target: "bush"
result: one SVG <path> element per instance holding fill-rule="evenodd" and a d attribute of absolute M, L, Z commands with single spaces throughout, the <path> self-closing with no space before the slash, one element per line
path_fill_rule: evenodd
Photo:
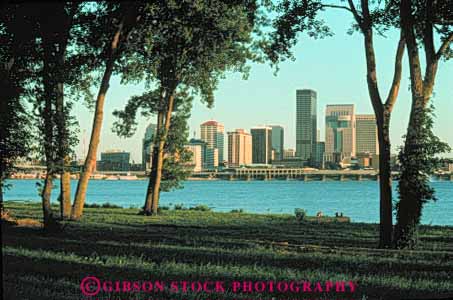
<path fill-rule="evenodd" d="M 101 205 L 103 206 L 100 207 L 105 208 L 115 208 L 119 209 L 124 207 L 118 205 L 112 204 L 108 202 Z"/>
<path fill-rule="evenodd" d="M 229 212 L 231 213 L 243 213 L 244 211 L 242 208 L 240 209 L 234 209 Z"/>
<path fill-rule="evenodd" d="M 305 220 L 305 218 L 307 214 L 306 210 L 301 208 L 296 208 L 295 211 L 295 216 L 297 221 L 300 222 L 304 220 Z"/>
<path fill-rule="evenodd" d="M 211 207 L 210 209 L 207 205 L 198 205 L 194 207 L 189 208 L 191 209 L 189 210 L 202 211 L 206 211 L 204 212 L 211 211 Z"/>
<path fill-rule="evenodd" d="M 183 204 L 175 204 L 174 206 L 174 210 L 187 210 L 187 209 L 186 206 L 185 208 Z"/>

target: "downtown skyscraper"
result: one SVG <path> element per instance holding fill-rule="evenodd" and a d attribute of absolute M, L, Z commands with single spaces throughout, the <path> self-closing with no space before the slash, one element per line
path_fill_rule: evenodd
<path fill-rule="evenodd" d="M 272 128 L 267 126 L 258 126 L 260 127 L 255 127 L 251 129 L 252 141 L 252 164 L 270 164 L 272 160 Z"/>
<path fill-rule="evenodd" d="M 296 90 L 296 157 L 305 160 L 313 160 L 315 156 L 317 137 L 317 94 L 314 90 L 306 89 Z"/>
<path fill-rule="evenodd" d="M 282 160 L 283 158 L 284 146 L 284 130 L 283 126 L 279 125 L 269 125 L 269 127 L 271 127 L 272 150 L 274 151 L 274 160 Z"/>
<path fill-rule="evenodd" d="M 249 165 L 252 163 L 252 136 L 243 129 L 236 129 L 235 131 L 227 133 L 228 137 L 228 167 L 237 167 Z"/>
<path fill-rule="evenodd" d="M 379 154 L 379 148 L 377 132 L 377 128 L 376 119 L 374 114 L 358 114 L 355 116 L 356 122 L 356 154 L 363 153 L 368 153 L 372 155 Z"/>
<path fill-rule="evenodd" d="M 356 152 L 356 132 L 355 109 L 353 104 L 339 104 L 335 105 L 327 105 L 325 117 L 326 122 L 325 141 L 325 151 L 326 161 L 338 163 L 344 159 L 354 157 Z"/>
<path fill-rule="evenodd" d="M 224 159 L 223 155 L 224 153 L 224 126 L 220 123 L 213 120 L 202 123 L 200 127 L 201 131 L 201 140 L 207 143 L 206 152 L 207 150 L 207 162 L 208 168 L 213 168 L 217 166 L 222 164 Z"/>

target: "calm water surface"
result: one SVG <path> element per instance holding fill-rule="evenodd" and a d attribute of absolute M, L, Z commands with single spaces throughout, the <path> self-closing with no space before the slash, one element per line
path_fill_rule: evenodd
<path fill-rule="evenodd" d="M 161 205 L 171 206 L 175 204 L 182 204 L 187 207 L 203 204 L 207 205 L 217 211 L 228 211 L 241 208 L 248 212 L 267 213 L 293 213 L 295 208 L 305 208 L 309 215 L 314 215 L 318 210 L 328 215 L 334 215 L 337 211 L 342 212 L 356 222 L 363 222 L 374 223 L 379 221 L 379 204 L 378 181 L 335 181 L 327 182 L 315 181 L 311 182 L 291 181 L 186 181 L 183 189 L 161 193 Z M 96 203 L 100 204 L 108 202 L 126 207 L 139 207 L 143 206 L 147 181 L 143 180 L 131 181 L 118 181 L 92 180 L 89 184 L 86 203 Z M 438 198 L 437 202 L 427 204 L 422 219 L 422 223 L 436 225 L 453 225 L 453 182 L 446 181 L 432 182 Z M 40 201 L 36 184 L 37 180 L 8 180 L 13 186 L 5 192 L 5 200 L 27 200 Z M 53 192 L 53 201 L 57 201 L 58 191 L 56 188 Z M 71 187 L 74 195 L 77 182 L 72 180 Z"/>

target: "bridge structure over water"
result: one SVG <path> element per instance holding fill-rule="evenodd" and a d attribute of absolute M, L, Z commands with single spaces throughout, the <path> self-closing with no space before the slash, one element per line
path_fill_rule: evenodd
<path fill-rule="evenodd" d="M 247 181 L 252 180 L 290 180 L 313 181 L 341 181 L 354 180 L 358 181 L 365 180 L 379 180 L 379 172 L 375 170 L 314 170 L 299 168 L 240 168 L 219 172 L 203 172 L 191 175 L 196 178 L 232 180 L 243 180 Z M 453 173 L 442 174 L 444 173 L 438 173 L 433 176 L 437 180 L 446 180 L 453 181 Z M 398 175 L 398 172 L 392 172 L 392 176 L 395 180 Z"/>
<path fill-rule="evenodd" d="M 199 172 L 191 174 L 191 179 L 206 180 L 212 179 L 231 180 L 242 180 L 246 181 L 253 180 L 290 180 L 313 181 L 322 181 L 379 180 L 379 172 L 376 170 L 319 170 L 303 168 L 238 168 L 234 169 L 228 169 L 218 172 Z M 122 171 L 106 171 L 102 172 L 95 172 L 92 176 L 93 179 L 105 179 L 112 176 L 131 176 L 139 178 L 143 178 L 147 176 L 144 171 L 132 171 L 128 172 Z M 21 174 L 14 178 L 43 178 L 45 174 L 45 167 L 39 166 L 20 166 L 18 169 Z M 439 172 L 433 175 L 433 179 L 441 181 L 453 181 L 453 172 L 447 172 L 441 173 Z M 395 180 L 399 172 L 392 172 L 392 176 Z M 79 173 L 72 173 L 72 178 L 78 178 Z M 19 176 L 22 175 L 32 175 L 30 176 Z"/>

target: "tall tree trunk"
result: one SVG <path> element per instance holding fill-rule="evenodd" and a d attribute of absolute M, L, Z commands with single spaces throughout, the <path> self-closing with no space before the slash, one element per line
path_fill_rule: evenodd
<path fill-rule="evenodd" d="M 69 149 L 67 132 L 66 123 L 66 119 L 64 105 L 64 86 L 62 82 L 57 83 L 56 111 L 57 117 L 58 139 L 58 159 L 60 179 L 60 214 L 62 219 L 69 218 L 71 209 L 70 188 L 70 175 L 66 168 L 67 164 L 68 157 L 67 157 Z M 64 61 L 64 53 L 60 58 L 61 67 L 63 67 Z"/>
<path fill-rule="evenodd" d="M 62 162 L 65 164 L 61 173 L 60 182 L 60 190 L 61 210 L 60 212 L 63 219 L 69 218 L 71 214 L 71 182 L 70 173 L 67 169 L 68 157 Z"/>
<path fill-rule="evenodd" d="M 384 111 L 382 119 L 378 118 L 378 126 L 379 158 L 379 177 L 380 199 L 380 247 L 385 248 L 390 246 L 392 241 L 393 226 L 392 225 L 392 181 L 390 161 L 390 151 L 391 149 L 389 132 L 390 112 Z"/>
<path fill-rule="evenodd" d="M 107 61 L 98 95 L 96 101 L 95 111 L 88 153 L 84 165 L 83 171 L 78 182 L 75 198 L 71 213 L 71 219 L 76 220 L 80 219 L 82 215 L 89 180 L 95 166 L 96 162 L 97 151 L 100 139 L 103 117 L 103 110 L 105 99 L 113 69 L 117 56 L 117 51 L 122 33 L 123 33 L 124 17 L 122 21 L 119 25 L 112 40 L 109 57 Z"/>
<path fill-rule="evenodd" d="M 153 149 L 151 165 L 151 170 L 147 189 L 145 202 L 144 209 L 144 214 L 151 215 L 152 213 L 153 193 L 156 180 L 157 170 L 157 159 L 159 151 L 159 147 L 160 143 L 156 142 L 160 139 L 159 136 L 163 126 L 164 111 L 160 110 L 159 109 L 157 121 L 156 132 L 155 137 L 153 143 Z"/>
<path fill-rule="evenodd" d="M 392 209 L 392 183 L 390 163 L 390 143 L 389 128 L 391 113 L 398 96 L 402 69 L 402 59 L 405 47 L 405 41 L 403 37 L 400 38 L 395 59 L 395 67 L 393 81 L 386 101 L 383 104 L 378 87 L 375 52 L 374 48 L 372 28 L 368 10 L 368 3 L 364 3 L 364 8 L 365 20 L 359 21 L 364 37 L 364 46 L 367 65 L 367 82 L 370 99 L 372 104 L 376 119 L 378 135 L 379 149 L 379 172 L 380 204 L 380 232 L 379 247 L 383 248 L 387 248 L 391 246 L 393 230 Z"/>
<path fill-rule="evenodd" d="M 0 212 L 2 216 L 4 211 L 3 192 L 3 187 L 4 181 L 3 176 L 4 175 L 0 174 Z"/>
<path fill-rule="evenodd" d="M 51 222 L 53 217 L 52 215 L 51 204 L 51 193 L 53 186 L 53 176 L 51 172 L 47 172 L 45 179 L 44 186 L 41 194 L 42 200 L 43 217 L 44 223 L 44 228 L 47 228 Z"/>
<path fill-rule="evenodd" d="M 174 88 L 170 93 L 168 97 L 166 113 L 163 131 L 159 143 L 156 166 L 156 178 L 155 183 L 153 188 L 152 201 L 152 214 L 157 214 L 159 201 L 161 180 L 162 178 L 162 171 L 164 156 L 164 148 L 170 126 L 171 118 L 173 109 L 175 94 Z"/>

